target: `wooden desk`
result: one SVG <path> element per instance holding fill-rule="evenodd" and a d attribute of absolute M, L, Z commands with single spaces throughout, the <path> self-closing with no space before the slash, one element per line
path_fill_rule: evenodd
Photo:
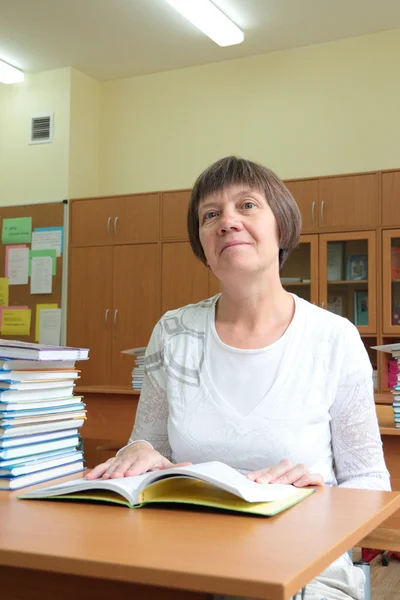
<path fill-rule="evenodd" d="M 87 467 L 91 468 L 115 455 L 116 450 L 125 444 L 131 432 L 135 418 L 139 394 L 126 386 L 82 386 L 76 388 L 77 393 L 83 393 L 88 411 L 88 418 L 82 430 Z M 392 407 L 387 404 L 376 406 L 386 463 L 391 476 L 392 489 L 400 492 L 400 430 L 394 427 Z M 400 551 L 400 511 L 398 511 L 371 535 L 361 542 L 363 546 L 381 549 Z M 376 395 L 376 401 L 392 401 L 392 394 Z"/>
<path fill-rule="evenodd" d="M 273 518 L 258 518 L 214 513 L 150 508 L 131 510 L 124 507 L 74 503 L 17 500 L 15 492 L 0 494 L 0 573 L 2 595 L 9 600 L 22 600 L 29 596 L 32 600 L 69 600 L 73 597 L 101 600 L 115 596 L 120 600 L 140 600 L 157 598 L 178 599 L 201 599 L 207 593 L 227 594 L 274 600 L 287 600 L 343 553 L 376 527 L 400 506 L 400 494 L 346 489 L 319 488 L 317 492 L 298 505 Z M 78 474 L 69 478 L 76 479 L 83 475 Z"/>
<path fill-rule="evenodd" d="M 380 427 L 386 464 L 390 473 L 392 489 L 400 492 L 400 429 L 394 428 L 393 410 L 392 406 L 384 405 L 376 405 L 378 420 Z M 375 531 L 359 544 L 365 547 L 386 550 L 391 550 L 400 552 L 400 511 L 397 511 Z"/>

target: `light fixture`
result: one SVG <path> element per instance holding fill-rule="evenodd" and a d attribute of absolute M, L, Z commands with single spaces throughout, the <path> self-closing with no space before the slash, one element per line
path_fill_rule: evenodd
<path fill-rule="evenodd" d="M 0 60 L 0 82 L 7 84 L 18 83 L 24 81 L 24 73 L 18 69 Z"/>
<path fill-rule="evenodd" d="M 244 39 L 244 33 L 209 0 L 165 0 L 172 6 L 198 28 L 220 46 L 228 46 L 241 43 Z"/>

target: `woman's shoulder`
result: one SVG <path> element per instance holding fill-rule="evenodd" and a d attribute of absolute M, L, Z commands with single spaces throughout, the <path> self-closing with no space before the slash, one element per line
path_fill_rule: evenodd
<path fill-rule="evenodd" d="M 351 335 L 352 332 L 358 333 L 357 328 L 345 317 L 334 313 L 324 308 L 318 306 L 301 298 L 297 298 L 298 304 L 305 316 L 305 325 L 307 329 L 328 333 L 334 336 L 343 336 L 343 334 L 347 334 Z"/>
<path fill-rule="evenodd" d="M 201 302 L 186 305 L 166 312 L 161 318 L 159 323 L 163 331 L 167 334 L 173 334 L 182 332 L 185 330 L 189 330 L 195 332 L 205 331 L 206 324 L 209 311 L 214 309 L 215 304 L 220 294 L 217 295 L 200 301 Z"/>

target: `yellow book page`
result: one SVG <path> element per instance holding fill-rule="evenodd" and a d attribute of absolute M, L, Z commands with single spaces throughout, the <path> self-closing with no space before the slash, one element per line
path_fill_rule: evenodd
<path fill-rule="evenodd" d="M 291 497 L 278 501 L 259 503 L 249 503 L 236 496 L 209 484 L 194 479 L 174 477 L 162 480 L 153 484 L 141 492 L 140 497 L 141 505 L 153 503 L 167 503 L 167 502 L 199 505 L 263 516 L 272 516 L 282 511 L 299 502 L 312 494 L 315 490 L 310 488 L 297 490 Z"/>
<path fill-rule="evenodd" d="M 121 495 L 111 490 L 93 490 L 91 491 L 85 491 L 65 494 L 59 496 L 43 497 L 43 499 L 55 500 L 58 499 L 64 500 L 89 501 L 105 502 L 118 504 L 126 506 L 131 507 L 130 503 Z"/>

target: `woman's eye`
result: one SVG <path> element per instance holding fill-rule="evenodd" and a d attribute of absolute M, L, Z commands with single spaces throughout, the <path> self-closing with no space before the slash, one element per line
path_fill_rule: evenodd
<path fill-rule="evenodd" d="M 208 220 L 215 217 L 217 213 L 215 212 L 217 211 L 208 211 L 204 216 L 204 220 Z"/>
<path fill-rule="evenodd" d="M 246 201 L 243 205 L 243 207 L 247 209 L 251 209 L 251 208 L 255 207 L 255 203 L 251 201 Z"/>

